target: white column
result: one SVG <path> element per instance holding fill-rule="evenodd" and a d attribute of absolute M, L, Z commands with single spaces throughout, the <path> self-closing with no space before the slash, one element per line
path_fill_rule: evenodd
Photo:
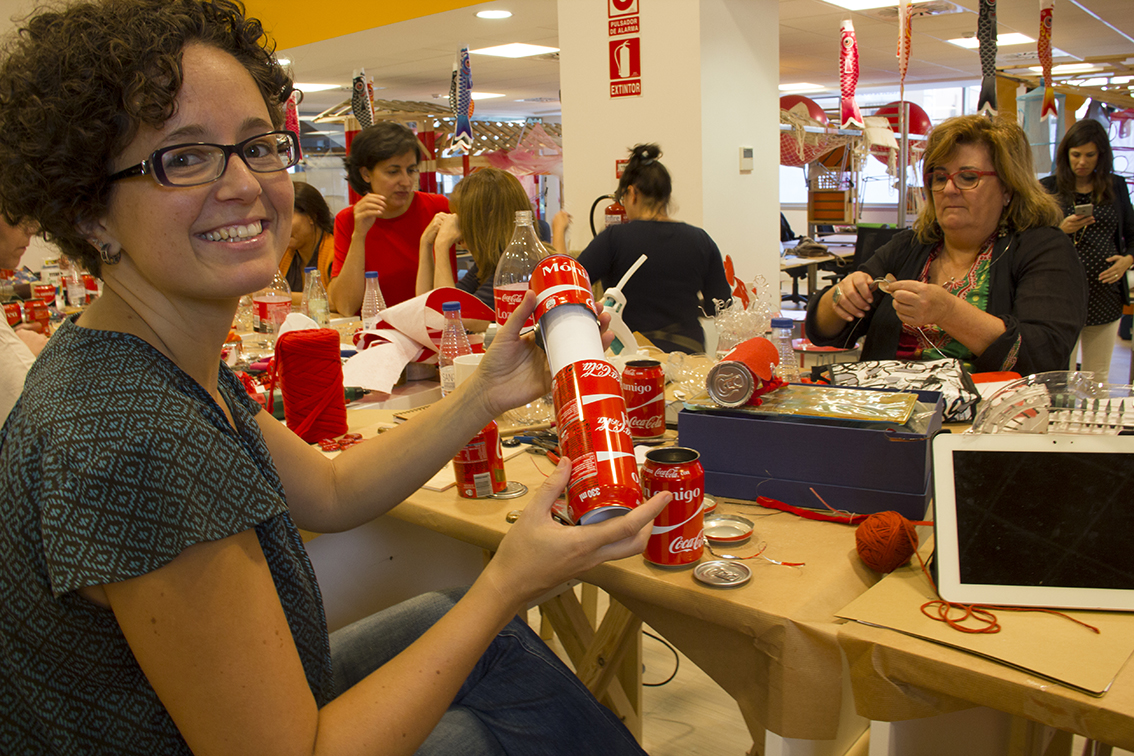
<path fill-rule="evenodd" d="M 637 142 L 658 142 L 674 182 L 674 217 L 705 229 L 736 265 L 738 275 L 748 283 L 761 274 L 778 293 L 779 272 L 778 123 L 778 0 L 639 0 L 642 95 L 637 97 L 610 98 L 608 0 L 559 0 L 560 78 L 564 133 L 564 194 L 567 208 L 574 216 L 569 247 L 579 251 L 591 240 L 587 214 L 594 199 L 616 189 L 615 164 Z M 740 148 L 753 147 L 753 170 L 740 172 Z M 595 224 L 601 229 L 601 214 Z"/>

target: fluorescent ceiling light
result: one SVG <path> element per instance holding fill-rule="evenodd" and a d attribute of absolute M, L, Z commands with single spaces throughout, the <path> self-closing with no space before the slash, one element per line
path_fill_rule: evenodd
<path fill-rule="evenodd" d="M 285 57 L 277 58 L 277 63 L 282 66 L 286 66 L 291 64 L 291 60 Z"/>
<path fill-rule="evenodd" d="M 512 16 L 511 12 L 504 10 L 482 10 L 476 14 L 478 18 L 487 19 L 504 19 Z"/>
<path fill-rule="evenodd" d="M 1063 64 L 1052 67 L 1052 74 L 1057 75 L 1062 74 L 1081 73 L 1092 72 L 1102 70 L 1098 66 L 1088 63 L 1075 63 L 1071 64 Z M 1031 66 L 1028 70 L 1038 73 L 1043 73 L 1043 66 Z"/>
<path fill-rule="evenodd" d="M 504 97 L 505 94 L 480 92 L 473 91 L 471 93 L 471 97 L 474 101 Z"/>
<path fill-rule="evenodd" d="M 825 91 L 828 87 L 805 82 L 798 82 L 796 83 L 779 84 L 779 91 L 791 93 Z"/>
<path fill-rule="evenodd" d="M 824 0 L 828 3 L 852 11 L 857 11 L 887 7 L 891 7 L 899 5 L 898 0 Z"/>
<path fill-rule="evenodd" d="M 997 47 L 1023 44 L 1034 43 L 1034 39 L 1023 34 L 1015 33 L 997 34 Z M 979 45 L 979 40 L 974 36 L 946 40 L 951 44 L 968 49 L 976 49 Z"/>
<path fill-rule="evenodd" d="M 292 86 L 304 92 L 318 92 L 339 89 L 341 85 L 337 84 L 302 83 L 301 83 L 296 83 Z"/>
<path fill-rule="evenodd" d="M 469 50 L 471 54 L 478 54 L 512 58 L 518 58 L 558 52 L 558 48 L 518 43 L 509 44 L 473 50 Z"/>

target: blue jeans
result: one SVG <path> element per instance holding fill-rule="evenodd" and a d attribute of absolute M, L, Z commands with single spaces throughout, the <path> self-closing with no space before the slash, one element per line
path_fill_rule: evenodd
<path fill-rule="evenodd" d="M 596 700 L 580 681 L 524 622 L 515 617 L 494 639 L 458 692 L 450 708 L 418 751 L 416 756 L 565 754 L 573 756 L 646 754 L 616 716 Z M 408 647 L 454 605 L 464 592 L 460 589 L 426 594 L 404 602 L 336 631 L 329 637 L 336 688 L 341 693 Z"/>

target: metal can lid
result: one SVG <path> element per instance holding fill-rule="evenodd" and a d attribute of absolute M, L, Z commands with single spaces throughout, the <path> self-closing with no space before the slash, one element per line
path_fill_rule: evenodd
<path fill-rule="evenodd" d="M 507 499 L 516 498 L 525 495 L 528 491 L 528 487 L 523 483 L 516 481 L 508 481 L 506 487 L 499 492 L 495 492 L 488 498 L 503 499 Z"/>
<path fill-rule="evenodd" d="M 747 583 L 752 575 L 751 570 L 748 566 L 741 562 L 725 560 L 716 560 L 698 564 L 693 573 L 695 579 L 707 585 L 722 587 L 736 587 Z"/>
<path fill-rule="evenodd" d="M 703 505 L 702 510 L 706 515 L 716 510 L 717 504 L 716 498 L 710 495 L 706 494 L 703 497 Z"/>
<path fill-rule="evenodd" d="M 752 521 L 739 515 L 715 513 L 704 518 L 704 535 L 707 540 L 716 543 L 741 543 L 749 539 L 752 535 L 754 526 Z"/>
<path fill-rule="evenodd" d="M 710 370 L 706 379 L 706 390 L 709 395 L 717 404 L 727 407 L 737 407 L 745 404 L 752 395 L 756 387 L 754 378 L 749 368 L 743 363 L 736 361 L 723 361 L 714 365 Z"/>

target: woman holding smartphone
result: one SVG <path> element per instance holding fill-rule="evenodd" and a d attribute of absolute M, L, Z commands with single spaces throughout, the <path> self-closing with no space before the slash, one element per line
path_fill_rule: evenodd
<path fill-rule="evenodd" d="M 1094 372 L 1097 380 L 1107 382 L 1119 321 L 1129 295 L 1125 273 L 1134 263 L 1134 213 L 1125 180 L 1112 173 L 1113 155 L 1106 129 L 1096 120 L 1084 119 L 1071 126 L 1057 148 L 1055 173 L 1041 180 L 1044 187 L 1057 198 L 1066 215 L 1060 227 L 1073 241 L 1086 273 L 1088 284 L 1087 319 L 1076 348 L 1072 351 L 1069 368 L 1073 371 L 1079 363 L 1083 372 Z"/>

